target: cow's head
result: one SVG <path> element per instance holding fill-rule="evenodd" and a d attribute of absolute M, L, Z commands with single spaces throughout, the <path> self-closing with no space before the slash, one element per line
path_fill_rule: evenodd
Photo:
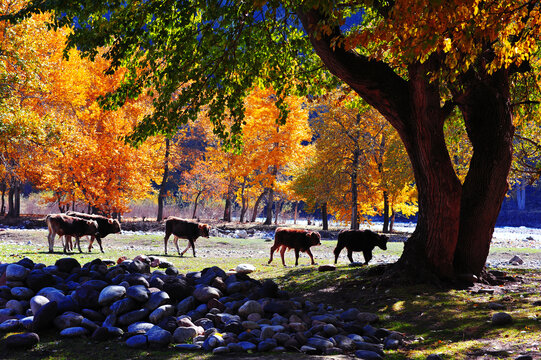
<path fill-rule="evenodd" d="M 386 245 L 389 238 L 388 236 L 382 235 L 378 235 L 378 237 L 377 241 L 375 245 L 382 249 L 382 250 L 386 250 L 387 249 Z"/>
<path fill-rule="evenodd" d="M 198 225 L 200 236 L 207 238 L 209 238 L 209 232 L 210 228 L 209 225 L 205 224 L 200 224 Z"/>
<path fill-rule="evenodd" d="M 310 246 L 316 246 L 321 244 L 320 240 L 321 238 L 319 232 L 308 232 L 308 234 L 307 235 L 310 240 Z"/>
<path fill-rule="evenodd" d="M 115 219 L 108 219 L 108 223 L 109 223 L 111 229 L 111 233 L 121 233 L 121 227 L 119 221 Z"/>

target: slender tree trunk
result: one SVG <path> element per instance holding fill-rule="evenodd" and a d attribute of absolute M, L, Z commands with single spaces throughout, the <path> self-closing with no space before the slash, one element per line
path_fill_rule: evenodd
<path fill-rule="evenodd" d="M 246 184 L 246 180 L 244 178 L 241 189 L 241 209 L 239 218 L 239 222 L 242 223 L 244 222 L 244 218 L 246 213 L 248 209 L 248 201 L 245 195 Z"/>
<path fill-rule="evenodd" d="M 226 194 L 225 205 L 224 211 L 223 220 L 229 222 L 231 221 L 231 210 L 233 202 L 232 198 L 234 193 L 233 181 L 231 178 L 228 185 L 228 189 Z"/>
<path fill-rule="evenodd" d="M 267 192 L 266 188 L 260 195 L 257 199 L 254 205 L 254 207 L 252 215 L 251 222 L 255 222 L 257 218 L 258 212 L 259 207 L 260 203 L 266 194 L 266 190 Z"/>
<path fill-rule="evenodd" d="M 297 224 L 298 210 L 298 206 L 299 202 L 297 201 L 295 202 L 294 213 L 294 224 Z"/>
<path fill-rule="evenodd" d="M 356 148 L 353 153 L 352 167 L 352 171 L 350 175 L 351 181 L 351 229 L 355 230 L 359 230 L 359 223 L 358 218 L 359 220 L 358 207 L 358 191 L 357 184 L 358 172 L 360 153 L 360 149 Z"/>
<path fill-rule="evenodd" d="M 18 181 L 16 181 L 15 191 L 14 198 L 14 204 L 15 212 L 14 210 L 15 216 L 16 218 L 20 217 L 20 209 L 21 189 L 21 183 Z"/>
<path fill-rule="evenodd" d="M 383 191 L 383 198 L 384 202 L 383 213 L 383 233 L 388 233 L 390 232 L 389 227 L 389 198 L 388 193 L 387 191 Z"/>
<path fill-rule="evenodd" d="M 272 223 L 272 209 L 274 201 L 274 190 L 271 188 L 269 188 L 268 191 L 267 203 L 266 214 L 266 219 L 264 223 L 264 225 L 271 225 Z"/>
<path fill-rule="evenodd" d="M 281 201 L 277 202 L 275 212 L 275 216 L 274 224 L 277 225 L 278 223 L 278 218 L 282 208 L 284 202 L 283 200 L 279 200 Z"/>
<path fill-rule="evenodd" d="M 14 217 L 15 217 L 14 198 L 15 190 L 14 185 L 12 180 L 8 193 L 8 210 L 7 217 L 13 218 Z"/>
<path fill-rule="evenodd" d="M 198 205 L 199 198 L 202 193 L 203 192 L 198 192 L 196 197 L 194 201 L 194 206 L 192 215 L 192 219 L 194 219 L 196 218 L 196 214 Z"/>
<path fill-rule="evenodd" d="M 328 230 L 328 215 L 327 204 L 328 203 L 324 202 L 321 207 L 322 217 L 322 230 Z"/>
<path fill-rule="evenodd" d="M 1 196 L 0 215 L 0 216 L 4 216 L 6 214 L 5 201 L 5 195 L 7 188 L 5 178 L 0 185 L 0 189 L 2 194 Z"/>
<path fill-rule="evenodd" d="M 390 234 L 391 233 L 393 232 L 393 228 L 394 226 L 396 213 L 395 212 L 393 208 L 391 211 L 390 221 L 389 230 Z"/>
<path fill-rule="evenodd" d="M 460 219 L 460 229 L 454 262 L 457 274 L 473 274 L 478 276 L 483 269 L 487 258 L 494 229 L 508 186 L 507 178 L 510 168 L 512 159 L 514 127 L 512 123 L 512 114 L 509 98 L 509 76 L 507 70 L 501 70 L 481 80 L 475 79 L 461 106 L 464 116 L 467 131 L 474 150 L 469 170 L 463 185 Z"/>
<path fill-rule="evenodd" d="M 163 221 L 163 215 L 164 203 L 166 195 L 166 189 L 167 181 L 169 174 L 169 164 L 170 146 L 170 142 L 169 138 L 165 138 L 165 147 L 164 166 L 164 170 L 158 196 L 158 206 L 157 221 Z"/>

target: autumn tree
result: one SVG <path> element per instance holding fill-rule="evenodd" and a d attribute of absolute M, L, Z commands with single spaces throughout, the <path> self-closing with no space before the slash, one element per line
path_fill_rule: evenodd
<path fill-rule="evenodd" d="M 123 83 L 104 103 L 121 104 L 145 91 L 147 84 L 157 93 L 153 113 L 142 122 L 131 138 L 137 142 L 159 131 L 173 131 L 179 123 L 196 116 L 201 106 L 207 103 L 218 133 L 236 141 L 244 113 L 243 98 L 255 80 L 272 83 L 276 92 L 276 103 L 284 119 L 287 111 L 283 101 L 285 94 L 297 90 L 306 90 L 306 84 L 321 86 L 330 79 L 327 75 L 315 76 L 321 64 L 312 56 L 314 50 L 330 72 L 348 85 L 386 118 L 398 132 L 412 164 L 419 200 L 419 214 L 416 230 L 408 242 L 396 269 L 406 269 L 417 275 L 434 275 L 441 278 L 472 278 L 481 274 L 485 264 L 496 219 L 508 186 L 507 179 L 512 159 L 513 119 L 510 103 L 511 75 L 529 70 L 529 60 L 536 55 L 539 36 L 539 2 L 526 0 L 503 1 L 459 0 L 442 1 L 408 0 L 361 2 L 246 2 L 222 3 L 146 1 L 142 3 L 86 1 L 76 3 L 36 1 L 18 16 L 49 9 L 57 10 L 56 25 L 79 23 L 68 43 L 93 56 L 99 46 L 110 46 L 106 56 L 112 59 L 111 72 L 126 64 L 129 69 Z M 457 176 L 446 146 L 444 124 L 455 108 L 463 119 L 473 150 L 468 172 L 463 183 Z M 227 108 L 236 120 L 230 131 L 219 121 Z M 180 96 L 171 96 L 183 84 L 189 84 Z"/>

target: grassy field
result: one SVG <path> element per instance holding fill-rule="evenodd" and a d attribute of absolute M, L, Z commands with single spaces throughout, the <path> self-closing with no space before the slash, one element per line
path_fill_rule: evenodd
<path fill-rule="evenodd" d="M 217 265 L 226 271 L 241 263 L 252 263 L 258 270 L 251 276 L 257 279 L 273 279 L 283 288 L 295 296 L 303 296 L 315 302 L 322 302 L 338 308 L 356 307 L 363 311 L 377 313 L 380 318 L 379 326 L 406 334 L 406 343 L 398 351 L 386 351 L 385 359 L 425 359 L 428 354 L 439 354 L 445 359 L 484 359 L 515 358 L 520 354 L 530 354 L 535 358 L 541 357 L 541 306 L 533 304 L 540 300 L 539 283 L 541 276 L 539 270 L 508 269 L 517 280 L 501 286 L 477 285 L 472 288 L 459 290 L 423 285 L 394 284 L 389 287 L 377 286 L 378 274 L 382 268 L 377 266 L 349 267 L 345 253 L 341 255 L 337 270 L 333 272 L 317 272 L 317 266 L 309 266 L 309 259 L 305 254 L 301 255 L 299 267 L 282 267 L 279 254 L 271 265 L 267 265 L 270 242 L 260 239 L 239 239 L 219 238 L 201 239 L 196 243 L 198 256 L 193 259 L 190 249 L 184 258 L 179 258 L 170 241 L 168 257 L 163 255 L 163 239 L 161 234 L 138 235 L 132 232 L 119 235 L 111 235 L 104 239 L 105 255 L 94 249 L 92 254 L 69 254 L 83 264 L 97 258 L 116 260 L 120 256 L 131 258 L 139 254 L 154 255 L 172 262 L 183 273 Z M 92 359 L 103 358 L 126 359 L 213 359 L 209 354 L 180 352 L 172 347 L 166 350 L 134 350 L 117 341 L 96 343 L 88 339 L 61 339 L 55 331 L 41 333 L 41 343 L 32 350 L 7 352 L 1 348 L 0 358 L 15 359 Z M 64 256 L 58 243 L 53 254 L 48 253 L 45 230 L 19 232 L 10 230 L 0 233 L 0 262 L 15 262 L 24 257 L 47 264 L 52 264 Z M 489 321 L 494 312 L 488 305 L 493 302 L 501 304 L 514 319 L 513 325 L 495 328 Z M 331 263 L 334 241 L 323 241 L 321 246 L 312 249 L 318 264 Z M 263 356 L 255 353 L 234 357 L 257 359 L 307 359 L 318 357 L 298 354 L 267 354 Z M 390 243 L 388 251 L 375 250 L 373 261 L 400 256 L 403 243 Z M 286 264 L 294 265 L 293 252 L 286 253 Z M 326 358 L 341 359 L 351 358 L 345 355 Z M 185 246 L 185 240 L 180 240 L 181 251 Z M 361 260 L 362 256 L 354 254 L 355 260 Z"/>

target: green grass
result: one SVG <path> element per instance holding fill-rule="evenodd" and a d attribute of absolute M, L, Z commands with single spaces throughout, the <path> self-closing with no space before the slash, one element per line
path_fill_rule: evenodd
<path fill-rule="evenodd" d="M 184 258 L 179 258 L 170 242 L 168 256 L 163 256 L 163 240 L 161 235 L 121 234 L 104 238 L 105 255 L 98 252 L 69 254 L 83 264 L 98 257 L 116 260 L 120 256 L 131 258 L 139 254 L 154 255 L 172 262 L 182 272 L 197 271 L 209 266 L 218 266 L 226 270 L 244 262 L 254 264 L 258 270 L 251 276 L 259 280 L 272 279 L 294 296 L 302 296 L 313 301 L 332 305 L 336 308 L 356 307 L 361 310 L 378 314 L 380 318 L 379 326 L 404 333 L 406 337 L 406 345 L 397 351 L 386 351 L 385 359 L 425 359 L 428 354 L 438 353 L 445 359 L 471 359 L 516 358 L 521 351 L 540 355 L 541 322 L 541 307 L 532 304 L 541 298 L 538 288 L 541 274 L 533 270 L 509 269 L 511 275 L 520 277 L 522 281 L 501 287 L 480 286 L 492 290 L 493 294 L 467 290 L 445 289 L 424 285 L 393 284 L 389 287 L 378 286 L 377 279 L 382 267 L 350 267 L 345 254 L 341 254 L 336 272 L 318 272 L 316 267 L 309 265 L 309 258 L 304 254 L 299 258 L 300 266 L 293 268 L 294 258 L 292 251 L 286 254 L 286 261 L 289 267 L 283 268 L 278 254 L 271 265 L 267 264 L 270 242 L 259 239 L 233 239 L 219 238 L 201 239 L 196 242 L 198 257 L 193 258 L 190 249 Z M 41 334 L 40 344 L 31 350 L 0 352 L 0 358 L 17 359 L 93 359 L 102 358 L 125 359 L 211 359 L 211 354 L 181 352 L 172 348 L 165 350 L 136 350 L 127 348 L 121 341 L 97 342 L 86 339 L 61 339 L 55 330 Z M 23 232 L 24 239 L 13 244 L 5 233 L 0 233 L 0 262 L 15 262 L 25 256 L 48 265 L 65 256 L 58 245 L 54 254 L 48 254 L 45 231 Z M 490 302 L 501 303 L 515 320 L 511 325 L 495 328 L 489 321 L 495 311 L 488 308 Z M 313 248 L 315 258 L 320 264 L 333 262 L 332 252 L 335 242 L 323 241 L 321 246 Z M 256 353 L 233 358 L 270 359 L 307 359 L 312 357 L 296 354 L 267 354 L 263 356 Z M 375 255 L 400 255 L 403 243 L 390 243 L 387 252 L 375 251 Z M 186 246 L 185 240 L 180 240 L 181 251 Z"/>

